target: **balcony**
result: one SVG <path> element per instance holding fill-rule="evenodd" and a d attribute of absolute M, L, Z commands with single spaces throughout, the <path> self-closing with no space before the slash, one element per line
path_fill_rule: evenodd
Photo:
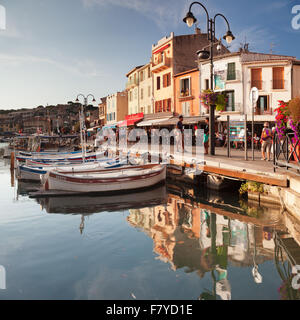
<path fill-rule="evenodd" d="M 154 73 L 158 73 L 167 69 L 171 67 L 171 58 L 169 58 L 164 55 L 163 56 L 159 56 L 157 60 L 154 62 L 152 62 L 152 72 Z"/>
<path fill-rule="evenodd" d="M 224 112 L 225 113 L 241 113 L 243 108 L 242 107 L 242 103 L 235 103 L 233 104 L 228 105 L 230 106 L 226 106 L 226 108 Z"/>
<path fill-rule="evenodd" d="M 179 91 L 177 92 L 177 96 L 180 102 L 181 101 L 186 101 L 195 99 L 195 91 L 190 89 L 186 89 L 185 91 Z"/>
<path fill-rule="evenodd" d="M 286 80 L 282 79 L 275 79 L 271 80 L 271 88 L 274 90 L 287 90 L 288 85 Z"/>
<path fill-rule="evenodd" d="M 265 90 L 265 88 L 264 81 L 260 80 L 251 80 L 250 82 L 251 88 L 255 87 L 259 90 L 261 91 Z"/>
<path fill-rule="evenodd" d="M 227 83 L 234 82 L 238 82 L 242 81 L 242 77 L 241 72 L 240 70 L 235 70 L 235 72 L 228 74 L 226 74 L 226 81 Z"/>
<path fill-rule="evenodd" d="M 139 85 L 139 81 L 136 77 L 136 79 L 129 80 L 126 84 L 126 89 L 129 90 Z"/>

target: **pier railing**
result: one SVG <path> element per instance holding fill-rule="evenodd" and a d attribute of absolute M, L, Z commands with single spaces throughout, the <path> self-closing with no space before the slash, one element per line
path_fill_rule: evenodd
<path fill-rule="evenodd" d="M 282 167 L 288 169 L 286 170 L 293 169 L 297 170 L 300 174 L 300 140 L 296 138 L 294 133 L 287 133 L 284 137 L 280 138 L 276 133 L 273 140 L 274 160 L 274 173 L 278 167 Z"/>

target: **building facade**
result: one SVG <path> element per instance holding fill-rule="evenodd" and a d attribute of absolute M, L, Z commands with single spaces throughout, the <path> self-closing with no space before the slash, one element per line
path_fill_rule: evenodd
<path fill-rule="evenodd" d="M 139 105 L 138 103 L 139 109 L 137 113 L 139 113 L 149 114 L 153 113 L 153 80 L 151 68 L 151 64 L 149 63 L 142 67 L 138 70 L 139 78 Z"/>
<path fill-rule="evenodd" d="M 198 68 L 181 73 L 177 74 L 174 78 L 175 94 L 175 113 L 182 115 L 186 117 L 200 116 L 200 100 L 199 96 L 200 92 L 199 87 L 199 82 L 200 76 Z"/>
<path fill-rule="evenodd" d="M 101 103 L 98 105 L 99 109 L 99 124 L 100 126 L 104 126 L 106 122 L 106 101 L 107 97 L 103 97 L 102 99 L 101 97 Z"/>
<path fill-rule="evenodd" d="M 154 101 L 154 113 L 169 112 L 175 112 L 175 103 L 176 91 L 174 81 L 175 76 L 186 71 L 197 68 L 197 51 L 209 46 L 209 42 L 206 34 L 201 33 L 200 29 L 196 28 L 195 34 L 176 36 L 172 32 L 169 36 L 162 39 L 152 46 L 152 57 L 151 61 L 152 65 Z M 225 47 L 221 45 L 219 54 L 229 52 Z"/>
<path fill-rule="evenodd" d="M 278 106 L 278 100 L 288 101 L 297 96 L 300 96 L 300 88 L 299 84 L 300 76 L 300 62 L 295 57 L 278 55 L 247 52 L 236 52 L 216 57 L 214 63 L 214 90 L 225 93 L 227 97 L 227 104 L 221 118 L 225 121 L 226 115 L 231 115 L 232 119 L 240 119 L 241 115 L 247 115 L 249 120 L 252 115 L 252 106 L 250 100 L 250 94 L 251 88 L 256 87 L 259 91 L 259 98 L 254 110 L 255 116 L 255 121 L 261 122 L 266 121 L 275 121 L 275 116 L 274 111 Z M 206 61 L 199 61 L 200 81 L 200 92 L 209 88 L 210 70 L 210 63 Z M 202 115 L 207 113 L 207 109 L 201 104 L 200 111 Z"/>
<path fill-rule="evenodd" d="M 144 66 L 137 66 L 126 74 L 126 76 L 128 79 L 126 86 L 126 90 L 128 94 L 128 115 L 136 114 L 140 112 L 140 100 L 139 98 L 140 92 L 139 83 L 140 85 L 139 74 L 139 69 L 143 67 Z"/>
<path fill-rule="evenodd" d="M 106 125 L 114 125 L 119 122 L 125 119 L 125 118 L 128 114 L 128 95 L 126 91 L 121 91 L 123 92 L 118 92 L 114 94 L 107 96 L 106 103 Z"/>

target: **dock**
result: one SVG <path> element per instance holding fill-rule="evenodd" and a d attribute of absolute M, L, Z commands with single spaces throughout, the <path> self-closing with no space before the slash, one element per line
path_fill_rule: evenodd
<path fill-rule="evenodd" d="M 289 174 L 284 170 L 279 170 L 275 173 L 273 169 L 273 162 L 269 162 L 260 160 L 260 153 L 256 151 L 255 157 L 255 161 L 250 160 L 250 151 L 249 154 L 249 160 L 245 160 L 244 153 L 243 151 L 233 151 L 230 159 L 226 155 L 226 149 L 222 148 L 217 148 L 216 152 L 216 156 L 203 155 L 203 159 L 200 160 L 195 157 L 195 148 L 193 148 L 193 152 L 184 156 L 178 157 L 178 154 L 175 154 L 171 147 L 171 151 L 163 156 L 168 158 L 168 165 L 172 171 L 176 167 L 182 171 L 182 175 L 184 175 L 184 169 L 190 169 L 191 174 L 193 170 L 198 173 L 201 172 L 229 179 L 244 181 L 250 181 L 281 187 L 289 187 Z M 154 156 L 161 157 L 163 154 L 151 153 L 151 147 L 149 144 L 148 149 L 144 148 L 140 150 L 135 150 L 132 148 L 122 149 L 124 148 L 111 148 L 111 152 L 116 152 L 120 155 L 128 155 L 139 158 L 148 152 L 149 155 Z"/>

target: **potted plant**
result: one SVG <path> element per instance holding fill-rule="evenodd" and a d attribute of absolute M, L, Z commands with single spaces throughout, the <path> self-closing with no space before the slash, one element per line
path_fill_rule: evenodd
<path fill-rule="evenodd" d="M 296 152 L 297 156 L 293 154 L 295 161 L 296 159 L 299 163 L 300 155 L 300 127 L 300 98 L 299 97 L 292 99 L 288 104 L 288 108 L 290 116 L 289 121 L 289 125 L 294 132 L 294 137 L 292 140 L 293 146 Z M 298 160 L 297 158 L 298 155 Z"/>
<path fill-rule="evenodd" d="M 216 111 L 224 112 L 226 110 L 227 100 L 228 100 L 226 95 L 224 94 L 218 94 L 216 102 Z"/>
<path fill-rule="evenodd" d="M 274 110 L 276 114 L 276 118 L 275 116 L 276 122 L 276 130 L 280 140 L 282 140 L 284 136 L 285 136 L 288 129 L 288 122 L 290 114 L 290 112 L 288 108 L 288 103 L 287 103 L 283 101 L 279 101 L 279 106 L 278 108 Z"/>
<path fill-rule="evenodd" d="M 209 89 L 207 90 L 203 90 L 202 94 L 201 92 L 200 98 L 204 107 L 208 109 L 210 106 L 211 105 L 216 105 L 217 97 L 218 97 L 218 93 L 213 92 L 213 91 Z"/>

